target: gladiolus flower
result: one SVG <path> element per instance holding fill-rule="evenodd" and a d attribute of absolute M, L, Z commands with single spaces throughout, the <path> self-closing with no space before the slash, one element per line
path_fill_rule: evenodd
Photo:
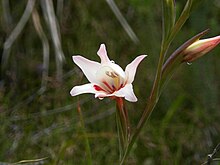
<path fill-rule="evenodd" d="M 135 73 L 136 75 L 136 70 L 139 64 L 146 56 L 147 55 L 141 55 L 135 58 L 131 63 L 126 66 L 125 71 L 118 65 L 109 59 L 107 53 L 106 49 L 105 44 L 101 44 L 99 49 L 97 53 L 101 60 L 101 63 L 89 60 L 79 55 L 75 56 L 72 56 L 74 63 L 80 67 L 80 68 L 83 72 L 90 83 L 89 83 L 82 85 L 73 87 L 70 93 L 73 97 L 80 94 L 89 93 L 95 94 L 96 99 L 97 98 L 102 99 L 105 97 L 123 97 L 127 100 L 131 102 L 136 102 L 137 98 L 134 93 L 132 83 L 134 81 Z"/>
<path fill-rule="evenodd" d="M 184 58 L 183 61 L 190 62 L 191 62 L 202 56 L 210 51 L 217 46 L 220 42 L 220 36 L 216 36 L 211 38 L 198 40 L 190 45 L 190 46 L 185 49 L 183 53 L 184 54 Z"/>

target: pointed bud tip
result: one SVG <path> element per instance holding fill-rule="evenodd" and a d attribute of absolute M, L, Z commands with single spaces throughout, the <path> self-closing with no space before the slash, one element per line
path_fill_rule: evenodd
<path fill-rule="evenodd" d="M 220 42 L 220 36 L 215 36 L 217 37 L 214 37 L 206 39 L 197 40 L 197 41 L 193 43 L 184 50 L 184 56 L 183 63 L 184 61 L 191 62 L 202 56 L 206 54 L 216 47 Z"/>

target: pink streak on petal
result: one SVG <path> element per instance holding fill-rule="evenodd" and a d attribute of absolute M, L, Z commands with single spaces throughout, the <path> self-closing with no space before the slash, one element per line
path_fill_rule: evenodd
<path fill-rule="evenodd" d="M 191 62 L 195 60 L 200 57 L 209 52 L 217 46 L 220 42 L 220 36 L 216 36 L 218 37 L 214 37 L 206 39 L 202 39 L 197 41 L 191 45 L 185 50 L 184 61 Z"/>
<path fill-rule="evenodd" d="M 136 75 L 136 70 L 139 64 L 147 55 L 141 55 L 137 57 L 131 62 L 131 63 L 126 66 L 125 72 L 128 77 L 127 83 L 129 84 L 133 82 L 134 81 L 135 73 Z"/>
<path fill-rule="evenodd" d="M 134 93 L 132 84 L 128 84 L 126 85 L 118 91 L 112 94 L 113 96 L 120 97 L 125 97 L 125 99 L 131 102 L 136 102 L 137 100 L 137 98 Z"/>
<path fill-rule="evenodd" d="M 105 92 L 103 93 L 109 93 L 109 91 L 108 90 L 103 88 L 98 85 L 95 85 L 93 86 L 96 91 L 97 91 L 97 93 L 101 92 L 101 93 Z"/>
<path fill-rule="evenodd" d="M 95 75 L 97 71 L 101 66 L 101 64 L 97 62 L 89 60 L 81 56 L 72 56 L 73 60 L 81 69 L 87 78 L 90 82 L 95 83 L 96 81 L 96 75 Z"/>
<path fill-rule="evenodd" d="M 216 47 L 220 42 L 220 36 L 216 36 L 218 37 L 208 38 L 210 39 L 204 39 L 202 45 L 201 43 L 201 47 L 199 47 L 197 51 L 199 51 L 203 53 L 204 54 L 210 51 Z"/>
<path fill-rule="evenodd" d="M 105 81 L 103 81 L 103 84 L 108 88 L 109 92 L 113 92 L 114 91 L 109 84 Z"/>
<path fill-rule="evenodd" d="M 91 83 L 87 83 L 89 84 L 86 84 L 78 86 L 73 87 L 71 91 L 70 92 L 71 96 L 74 96 L 86 93 L 91 93 L 95 94 L 96 92 L 93 86 L 95 85 Z"/>
<path fill-rule="evenodd" d="M 104 91 L 104 89 L 97 85 L 95 85 L 93 86 L 96 91 Z"/>
<path fill-rule="evenodd" d="M 108 57 L 105 44 L 101 44 L 99 49 L 97 53 L 101 60 L 101 64 L 107 63 L 110 62 L 109 58 Z"/>

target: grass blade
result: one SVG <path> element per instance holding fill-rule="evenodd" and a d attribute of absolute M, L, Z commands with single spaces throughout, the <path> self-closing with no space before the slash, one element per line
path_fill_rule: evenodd
<path fill-rule="evenodd" d="M 135 44 L 139 43 L 139 39 L 138 38 L 134 32 L 131 27 L 123 16 L 119 9 L 115 3 L 114 0 L 106 0 L 106 1 L 117 18 L 118 20 L 121 24 L 124 29 L 128 35 Z"/>
<path fill-rule="evenodd" d="M 78 103 L 77 110 L 79 115 L 80 121 L 80 125 L 82 129 L 81 130 L 84 137 L 85 143 L 86 152 L 87 158 L 87 163 L 88 165 L 92 165 L 92 158 L 90 146 L 88 136 L 86 132 L 85 125 L 82 112 L 81 113 L 81 108 L 79 102 Z"/>

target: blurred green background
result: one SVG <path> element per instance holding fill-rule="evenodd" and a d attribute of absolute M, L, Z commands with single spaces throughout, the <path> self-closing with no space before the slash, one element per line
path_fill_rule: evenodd
<path fill-rule="evenodd" d="M 110 5 L 105 0 L 76 0 L 72 1 L 62 0 L 50 1 L 50 8 L 54 9 L 57 23 L 53 22 L 53 28 L 57 27 L 58 33 L 51 32 L 48 17 L 44 14 L 49 10 L 43 1 L 36 1 L 34 7 L 35 13 L 28 17 L 27 22 L 18 34 L 14 41 L 9 40 L 12 33 L 24 13 L 28 1 L 16 1 L 2 0 L 0 4 L 0 39 L 1 59 L 5 66 L 1 65 L 0 100 L 0 162 L 16 162 L 26 159 L 34 159 L 48 157 L 46 161 L 39 163 L 50 164 L 87 164 L 87 159 L 84 131 L 80 123 L 77 105 L 79 103 L 83 114 L 86 132 L 90 143 L 93 164 L 117 164 L 119 155 L 115 119 L 115 104 L 113 100 L 106 98 L 101 101 L 90 94 L 81 95 L 77 97 L 71 97 L 69 93 L 72 87 L 88 82 L 80 70 L 72 61 L 72 55 L 80 54 L 87 58 L 100 61 L 96 53 L 101 43 L 105 43 L 110 57 L 123 68 L 139 54 L 149 54 L 139 67 L 133 86 L 139 102 L 133 103 L 126 102 L 131 120 L 132 125 L 135 126 L 145 106 L 154 78 L 160 51 L 161 35 L 161 0 L 131 0 L 123 1 L 115 0 L 118 7 L 140 42 L 135 43 L 135 38 L 130 38 L 111 9 Z M 211 153 L 216 145 L 220 142 L 220 68 L 220 47 L 218 47 L 202 58 L 198 59 L 190 65 L 183 64 L 174 76 L 163 93 L 160 100 L 151 117 L 134 146 L 128 159 L 127 164 L 149 165 L 154 164 L 200 164 L 207 159 L 207 154 Z M 220 35 L 220 0 L 202 0 L 194 9 L 192 14 L 171 46 L 170 53 L 192 36 L 208 28 L 212 29 L 206 37 Z M 45 34 L 43 41 L 49 44 L 49 66 L 45 60 L 41 36 Z M 176 0 L 177 18 L 183 8 L 186 0 Z M 38 34 L 32 15 L 38 16 L 43 32 Z M 10 51 L 6 52 L 8 59 L 7 64 L 4 58 L 4 44 L 7 40 L 11 44 Z M 62 67 L 61 63 L 57 57 L 58 49 L 66 57 Z M 59 36 L 62 49 L 53 45 L 55 36 Z M 46 74 L 44 66 L 48 66 L 48 75 Z"/>

